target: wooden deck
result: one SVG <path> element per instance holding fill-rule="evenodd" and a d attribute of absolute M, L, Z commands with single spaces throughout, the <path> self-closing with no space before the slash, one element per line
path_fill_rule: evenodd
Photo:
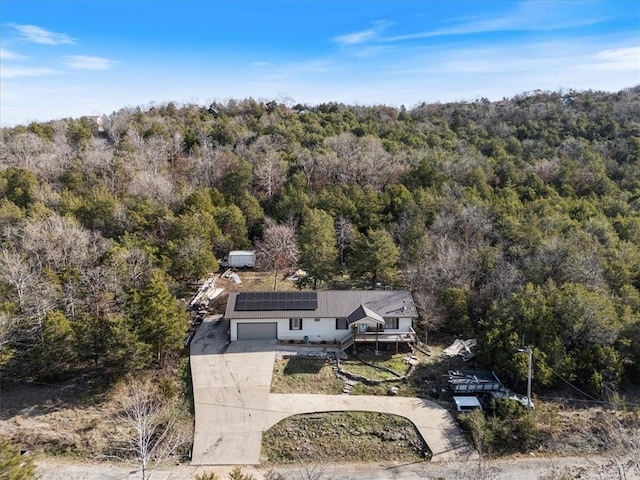
<path fill-rule="evenodd" d="M 411 327 L 410 331 L 379 332 L 353 333 L 350 334 L 344 338 L 340 342 L 342 350 L 344 350 L 355 343 L 416 343 L 417 339 L 416 333 Z"/>

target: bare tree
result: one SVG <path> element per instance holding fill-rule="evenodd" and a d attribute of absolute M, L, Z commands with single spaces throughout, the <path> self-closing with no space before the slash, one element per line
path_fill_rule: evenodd
<path fill-rule="evenodd" d="M 330 137 L 325 140 L 324 145 L 335 152 L 338 162 L 325 162 L 325 167 L 331 168 L 331 172 L 326 171 L 319 174 L 332 175 L 338 183 L 357 184 L 363 187 L 370 186 L 376 191 L 380 191 L 387 184 L 398 178 L 406 168 L 401 158 L 393 158 L 385 149 L 380 139 L 370 136 L 360 138 L 350 133 L 344 133 L 334 137 Z"/>
<path fill-rule="evenodd" d="M 16 295 L 18 302 L 18 306 L 22 314 L 25 310 L 25 297 L 35 273 L 32 267 L 24 256 L 12 249 L 2 247 L 0 250 L 0 282 L 11 285 Z"/>
<path fill-rule="evenodd" d="M 9 314 L 10 313 L 0 312 L 0 352 L 3 347 L 13 345 L 20 342 L 18 341 L 21 337 L 21 333 L 24 329 L 23 321 L 24 321 L 23 317 Z"/>
<path fill-rule="evenodd" d="M 286 174 L 285 163 L 277 152 L 269 152 L 257 165 L 254 172 L 256 182 L 265 193 L 269 202 L 284 183 L 286 179 Z"/>
<path fill-rule="evenodd" d="M 274 290 L 277 290 L 277 280 L 278 272 L 296 265 L 298 261 L 299 253 L 296 231 L 293 225 L 285 224 L 277 224 L 272 219 L 267 219 L 262 241 L 257 243 L 257 262 L 261 269 L 274 271 Z"/>
<path fill-rule="evenodd" d="M 149 379 L 144 380 L 130 380 L 124 387 L 120 403 L 120 413 L 118 417 L 117 438 L 120 444 L 118 457 L 135 462 L 139 465 L 142 479 L 146 480 L 150 478 L 156 468 L 171 456 L 180 447 L 186 443 L 188 436 L 179 423 L 179 414 L 175 406 L 169 401 L 164 399 L 159 391 Z"/>
<path fill-rule="evenodd" d="M 611 477 L 626 480 L 640 477 L 640 421 L 636 414 L 627 412 L 603 411 L 591 427 L 593 442 L 604 446 L 612 461 L 610 468 Z"/>
<path fill-rule="evenodd" d="M 127 286 L 135 288 L 139 288 L 146 275 L 150 272 L 153 267 L 153 261 L 148 253 L 142 248 L 138 246 L 131 246 L 133 247 L 117 250 L 111 261 L 112 266 L 117 273 L 125 280 Z"/>
<path fill-rule="evenodd" d="M 42 322 L 47 312 L 53 308 L 55 295 L 51 295 L 49 285 L 41 280 L 40 271 L 32 265 L 27 257 L 10 248 L 2 247 L 0 251 L 0 286 L 7 285 L 13 292 L 17 301 L 18 312 L 14 313 L 6 312 L 0 314 L 0 347 L 6 345 L 31 345 L 37 341 L 42 326 Z"/>
<path fill-rule="evenodd" d="M 98 233 L 89 231 L 71 219 L 57 215 L 53 215 L 44 220 L 27 223 L 24 229 L 21 240 L 23 250 L 41 267 L 47 266 L 55 271 L 60 272 L 69 267 L 81 268 L 87 268 L 97 264 L 99 259 L 108 249 L 111 245 L 110 241 L 106 240 Z"/>
<path fill-rule="evenodd" d="M 174 184 L 166 174 L 153 174 L 148 171 L 140 171 L 135 176 L 129 185 L 128 192 L 133 195 L 152 200 L 162 205 L 170 205 L 174 202 L 178 202 L 181 200 L 176 193 Z"/>
<path fill-rule="evenodd" d="M 335 226 L 336 231 L 337 245 L 339 250 L 340 256 L 340 265 L 345 265 L 345 258 L 344 256 L 345 250 L 354 237 L 352 224 L 344 217 L 340 216 L 340 217 L 336 219 Z"/>
<path fill-rule="evenodd" d="M 35 134 L 30 132 L 15 134 L 8 137 L 6 142 L 2 142 L 3 158 L 6 158 L 6 166 L 15 166 L 21 168 L 33 168 L 36 159 L 45 149 L 45 141 Z"/>

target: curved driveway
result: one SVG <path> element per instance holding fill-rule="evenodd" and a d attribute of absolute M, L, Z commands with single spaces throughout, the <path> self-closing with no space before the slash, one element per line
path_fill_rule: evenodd
<path fill-rule="evenodd" d="M 294 394 L 269 394 L 276 344 L 263 341 L 240 341 L 227 344 L 228 322 L 215 317 L 204 322 L 191 343 L 191 366 L 193 383 L 195 416 L 195 429 L 192 459 L 193 465 L 235 465 L 260 463 L 261 433 L 285 418 L 294 414 L 333 411 L 371 411 L 400 415 L 413 422 L 433 454 L 432 461 L 467 459 L 472 453 L 448 411 L 433 402 L 419 398 L 399 397 Z"/>

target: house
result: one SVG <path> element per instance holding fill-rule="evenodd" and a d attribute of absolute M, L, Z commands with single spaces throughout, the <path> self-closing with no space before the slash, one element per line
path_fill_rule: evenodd
<path fill-rule="evenodd" d="M 232 292 L 229 296 L 225 316 L 230 322 L 230 341 L 268 339 L 290 342 L 339 344 L 343 350 L 354 343 L 415 343 L 417 338 L 412 324 L 418 314 L 410 291 L 404 290 L 346 290 L 342 291 L 264 292 Z"/>

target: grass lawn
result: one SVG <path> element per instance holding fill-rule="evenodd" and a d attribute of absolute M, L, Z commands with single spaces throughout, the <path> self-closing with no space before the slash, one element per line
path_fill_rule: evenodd
<path fill-rule="evenodd" d="M 274 367 L 271 386 L 271 393 L 304 393 L 327 394 L 337 394 L 341 393 L 344 386 L 344 382 L 334 376 L 331 360 L 322 358 L 300 357 L 291 357 L 291 358 L 279 360 L 274 363 Z"/>
<path fill-rule="evenodd" d="M 293 416 L 284 420 L 267 431 L 263 437 L 262 460 L 267 463 L 281 464 L 286 463 L 321 462 L 345 462 L 376 461 L 382 459 L 386 461 L 416 462 L 424 460 L 426 446 L 411 422 L 399 416 L 369 412 L 337 412 Z"/>
<path fill-rule="evenodd" d="M 271 393 L 298 393 L 341 394 L 345 382 L 335 377 L 332 367 L 332 361 L 327 359 L 308 357 L 292 357 L 288 359 L 277 360 L 274 365 L 271 387 Z M 358 395 L 387 395 L 390 388 L 397 385 L 400 389 L 398 395 L 403 396 L 417 396 L 418 390 L 411 380 L 407 383 L 402 381 L 394 382 L 388 382 L 378 385 L 366 385 L 360 382 L 352 389 L 351 394 Z M 409 353 L 376 355 L 364 353 L 360 353 L 360 358 L 377 366 L 388 368 L 402 375 L 408 371 L 409 366 L 404 360 Z M 383 380 L 395 378 L 393 374 L 387 371 L 364 364 L 354 357 L 349 358 L 340 362 L 343 370 L 375 380 Z M 424 360 L 420 354 L 419 359 Z"/>
<path fill-rule="evenodd" d="M 410 365 L 403 360 L 409 355 L 407 353 L 374 355 L 370 353 L 358 354 L 358 358 L 351 356 L 347 359 L 340 362 L 342 369 L 354 374 L 366 377 L 372 380 L 386 380 L 407 374 Z M 398 375 L 395 375 L 381 368 L 390 369 Z M 363 360 L 372 365 L 363 364 L 359 359 Z"/>

